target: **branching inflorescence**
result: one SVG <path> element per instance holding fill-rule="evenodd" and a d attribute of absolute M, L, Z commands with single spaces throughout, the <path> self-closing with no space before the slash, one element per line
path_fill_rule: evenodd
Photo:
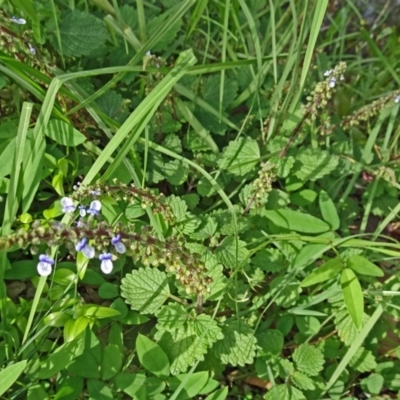
<path fill-rule="evenodd" d="M 65 224 L 58 221 L 51 221 L 44 225 L 39 221 L 34 222 L 28 230 L 22 229 L 9 236 L 0 238 L 0 249 L 10 249 L 15 247 L 24 248 L 32 246 L 31 251 L 37 246 L 44 244 L 50 246 L 65 246 L 71 254 L 76 255 L 79 251 L 88 259 L 98 258 L 101 263 L 101 271 L 107 275 L 113 271 L 113 263 L 119 255 L 125 254 L 132 257 L 135 263 L 139 261 L 144 265 L 156 267 L 163 266 L 177 277 L 188 293 L 202 294 L 207 292 L 211 279 L 207 277 L 205 268 L 197 256 L 188 253 L 184 246 L 184 240 L 174 236 L 163 241 L 152 235 L 150 227 L 142 227 L 138 233 L 134 224 L 123 226 L 119 223 L 114 226 L 100 219 L 101 215 L 101 196 L 108 196 L 112 190 L 113 198 L 123 198 L 128 201 L 140 198 L 144 206 L 154 205 L 156 209 L 166 215 L 168 220 L 173 220 L 173 215 L 167 204 L 159 200 L 159 196 L 153 194 L 148 191 L 122 185 L 114 186 L 98 185 L 94 187 L 82 187 L 70 197 L 61 198 L 62 211 L 74 215 L 77 211 L 80 218 L 71 225 Z M 40 276 L 47 276 L 51 274 L 55 261 L 47 254 L 40 254 L 37 269 Z M 75 204 L 78 198 L 80 204 Z M 90 202 L 87 206 L 84 202 Z"/>

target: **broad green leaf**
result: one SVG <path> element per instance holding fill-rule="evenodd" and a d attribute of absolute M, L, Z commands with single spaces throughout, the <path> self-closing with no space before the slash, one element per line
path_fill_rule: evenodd
<path fill-rule="evenodd" d="M 76 319 L 69 319 L 65 322 L 64 329 L 64 341 L 67 342 L 71 342 L 83 332 L 89 324 L 91 322 L 90 319 L 84 316 L 81 316 Z"/>
<path fill-rule="evenodd" d="M 339 216 L 334 203 L 327 193 L 323 190 L 321 190 L 319 196 L 319 204 L 321 212 L 323 218 L 330 226 L 333 231 L 337 230 L 340 226 L 340 221 Z"/>
<path fill-rule="evenodd" d="M 303 181 L 314 181 L 322 178 L 330 173 L 335 170 L 339 163 L 339 158 L 335 155 L 319 149 L 312 149 L 308 148 L 308 149 L 301 151 L 296 157 L 298 165 L 294 167 L 295 173 L 296 176 Z"/>
<path fill-rule="evenodd" d="M 374 395 L 379 395 L 381 392 L 384 382 L 384 377 L 380 374 L 376 373 L 372 373 L 372 374 L 362 380 L 360 383 L 364 391 Z"/>
<path fill-rule="evenodd" d="M 356 327 L 359 329 L 361 328 L 363 315 L 364 311 L 364 299 L 362 289 L 359 281 L 353 270 L 349 268 L 342 269 L 341 278 L 341 284 L 344 300 L 348 311 Z"/>
<path fill-rule="evenodd" d="M 67 376 L 59 382 L 56 393 L 54 396 L 54 400 L 74 400 L 78 399 L 83 390 L 83 380 L 81 377 L 73 376 Z"/>
<path fill-rule="evenodd" d="M 98 295 L 103 299 L 112 299 L 118 297 L 119 293 L 119 289 L 117 285 L 107 282 L 105 283 L 99 287 L 98 291 Z"/>
<path fill-rule="evenodd" d="M 315 389 L 315 385 L 313 384 L 313 380 L 305 374 L 298 371 L 295 371 L 291 377 L 291 380 L 299 389 L 304 390 L 313 390 Z"/>
<path fill-rule="evenodd" d="M 76 57 L 87 56 L 97 49 L 103 46 L 109 36 L 107 30 L 102 21 L 86 11 L 72 10 L 62 17 L 59 27 L 62 43 L 62 51 L 65 57 Z"/>
<path fill-rule="evenodd" d="M 0 371 L 0 396 L 4 394 L 13 384 L 18 378 L 25 368 L 28 361 L 24 360 L 23 360 L 7 367 Z"/>
<path fill-rule="evenodd" d="M 266 210 L 263 214 L 269 219 L 277 226 L 290 230 L 307 233 L 321 233 L 325 232 L 329 230 L 329 225 L 325 222 L 311 215 L 303 213 L 289 209 L 280 209 L 278 210 Z"/>
<path fill-rule="evenodd" d="M 209 373 L 206 371 L 199 372 L 191 373 L 188 379 L 186 374 L 178 375 L 169 379 L 169 383 L 171 391 L 175 391 L 180 385 L 184 380 L 185 382 L 181 393 L 185 394 L 183 398 L 191 399 L 195 398 L 202 390 L 207 383 L 209 379 Z"/>
<path fill-rule="evenodd" d="M 89 318 L 100 319 L 107 318 L 117 316 L 120 314 L 117 310 L 107 307 L 99 306 L 91 304 L 86 304 L 84 305 L 80 305 L 75 308 L 74 313 L 74 318 L 79 318 L 77 317 L 84 316 Z"/>
<path fill-rule="evenodd" d="M 165 353 L 159 345 L 143 335 L 139 334 L 136 340 L 136 349 L 141 365 L 150 372 L 160 377 L 166 377 L 169 375 L 170 365 L 167 355 Z"/>
<path fill-rule="evenodd" d="M 256 347 L 256 340 L 253 329 L 248 325 L 241 321 L 234 321 L 223 326 L 222 332 L 224 336 L 224 340 L 220 340 L 214 345 L 213 349 L 218 358 L 220 358 L 224 364 L 229 364 L 235 366 L 239 365 L 242 366 L 253 363 Z"/>
<path fill-rule="evenodd" d="M 135 270 L 128 274 L 122 279 L 121 288 L 121 295 L 125 298 L 127 303 L 131 305 L 131 308 L 145 314 L 146 313 L 151 314 L 157 311 L 168 298 L 170 294 L 167 277 L 165 273 L 157 269 L 149 268 L 144 269 L 140 268 L 139 270 Z"/>
<path fill-rule="evenodd" d="M 86 141 L 86 137 L 71 125 L 61 120 L 55 119 L 51 119 L 46 127 L 45 134 L 57 143 L 61 145 L 71 147 L 75 147 L 85 142 Z"/>
<path fill-rule="evenodd" d="M 364 347 L 360 347 L 354 355 L 350 361 L 349 364 L 351 367 L 362 373 L 370 371 L 375 369 L 377 365 L 375 358 L 375 357 L 370 350 L 365 349 Z"/>
<path fill-rule="evenodd" d="M 284 336 L 281 331 L 272 329 L 262 332 L 257 333 L 256 336 L 258 344 L 261 348 L 257 355 L 264 354 L 271 354 L 277 356 L 282 352 L 284 343 Z"/>
<path fill-rule="evenodd" d="M 114 400 L 115 398 L 111 390 L 107 385 L 107 384 L 99 380 L 95 379 L 89 379 L 87 383 L 88 393 L 89 393 L 90 399 L 101 400 Z"/>
<path fill-rule="evenodd" d="M 142 374 L 125 373 L 121 373 L 114 378 L 114 381 L 117 387 L 125 393 L 133 398 L 135 398 L 136 393 L 142 388 L 146 381 L 146 376 Z"/>
<path fill-rule="evenodd" d="M 301 291 L 300 282 L 296 279 L 292 279 L 288 280 L 284 275 L 278 275 L 270 284 L 270 294 L 272 298 L 273 296 L 275 303 L 283 307 L 287 308 L 294 304 L 298 298 Z"/>
<path fill-rule="evenodd" d="M 232 236 L 228 236 L 223 240 L 218 248 L 217 247 L 216 253 L 218 261 L 223 264 L 226 268 L 234 269 L 238 267 L 248 259 L 249 252 L 246 248 L 246 243 L 238 239 L 236 243 L 236 238 Z"/>
<path fill-rule="evenodd" d="M 227 398 L 228 392 L 228 387 L 226 386 L 223 388 L 221 388 L 219 389 L 207 396 L 205 400 L 224 400 Z"/>
<path fill-rule="evenodd" d="M 54 312 L 47 315 L 43 318 L 43 323 L 46 325 L 54 327 L 60 327 L 64 326 L 67 321 L 71 319 L 71 316 L 65 312 L 61 311 L 56 311 L 58 312 Z"/>
<path fill-rule="evenodd" d="M 291 385 L 285 384 L 279 384 L 281 385 L 276 385 L 271 388 L 265 396 L 264 399 L 267 400 L 306 400 L 306 398 L 302 392 L 298 389 Z"/>
<path fill-rule="evenodd" d="M 109 344 L 104 347 L 103 351 L 101 367 L 102 377 L 103 380 L 107 380 L 111 378 L 117 374 L 120 370 L 122 366 L 123 360 L 123 353 L 117 345 L 113 344 Z"/>
<path fill-rule="evenodd" d="M 324 362 L 324 358 L 323 354 L 320 349 L 314 346 L 307 344 L 302 344 L 293 352 L 293 360 L 296 366 L 297 370 L 309 376 L 316 376 L 322 371 Z"/>
<path fill-rule="evenodd" d="M 336 278 L 339 275 L 343 268 L 343 264 L 342 259 L 338 257 L 328 261 L 324 264 L 316 269 L 304 279 L 301 283 L 301 287 L 306 287 L 332 279 Z"/>
<path fill-rule="evenodd" d="M 364 257 L 360 255 L 354 255 L 349 257 L 347 261 L 347 267 L 351 269 L 357 273 L 363 275 L 376 277 L 380 277 L 384 276 L 383 271 L 377 266 Z"/>
<path fill-rule="evenodd" d="M 346 309 L 338 311 L 335 317 L 335 326 L 338 332 L 338 335 L 345 345 L 350 346 L 357 337 L 359 333 L 359 331 L 356 327 L 351 317 Z M 364 313 L 363 318 L 363 325 L 367 322 L 369 318 L 367 314 Z"/>
<path fill-rule="evenodd" d="M 74 359 L 71 364 L 68 365 L 66 369 L 69 374 L 74 376 L 78 376 L 82 378 L 89 379 L 100 379 L 100 367 L 99 363 L 92 354 L 90 350 L 85 349 L 82 355 L 79 356 Z"/>
<path fill-rule="evenodd" d="M 230 173 L 236 176 L 242 176 L 253 170 L 256 165 L 260 160 L 260 152 L 258 144 L 254 139 L 248 138 L 241 138 L 237 140 L 230 142 L 228 146 L 224 151 L 221 157 L 218 161 L 218 164 L 221 170 L 226 170 Z"/>

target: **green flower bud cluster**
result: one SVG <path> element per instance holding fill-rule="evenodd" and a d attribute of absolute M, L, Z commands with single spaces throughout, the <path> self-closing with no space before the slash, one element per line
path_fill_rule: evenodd
<path fill-rule="evenodd" d="M 342 126 L 344 129 L 348 129 L 353 126 L 358 126 L 361 122 L 366 121 L 375 116 L 379 114 L 383 108 L 390 104 L 395 104 L 399 102 L 400 98 L 400 90 L 395 92 L 388 95 L 380 98 L 371 103 L 364 106 L 352 114 L 343 119 Z"/>
<path fill-rule="evenodd" d="M 305 115 L 309 116 L 312 120 L 316 119 L 319 109 L 323 109 L 327 106 L 328 102 L 332 97 L 335 88 L 338 82 L 344 80 L 344 73 L 346 69 L 346 63 L 340 62 L 333 70 L 329 70 L 324 73 L 324 75 L 326 78 L 324 81 L 318 82 L 315 88 L 307 98 L 308 103 L 305 106 Z"/>

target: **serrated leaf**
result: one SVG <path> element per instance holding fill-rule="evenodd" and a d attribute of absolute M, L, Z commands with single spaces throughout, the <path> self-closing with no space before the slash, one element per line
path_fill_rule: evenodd
<path fill-rule="evenodd" d="M 164 165 L 164 170 L 165 176 L 168 182 L 172 185 L 177 186 L 183 184 L 187 179 L 189 171 L 189 168 L 187 164 L 181 160 L 174 160 L 169 162 Z"/>
<path fill-rule="evenodd" d="M 269 219 L 277 226 L 290 230 L 307 233 L 321 233 L 325 232 L 329 230 L 329 225 L 324 221 L 311 215 L 300 212 L 286 208 L 285 209 L 273 210 L 265 210 L 263 214 Z"/>
<path fill-rule="evenodd" d="M 176 37 L 182 25 L 183 19 L 177 19 L 173 25 L 170 25 L 169 29 L 163 34 L 162 38 L 160 38 L 152 48 L 151 51 L 154 52 L 161 51 L 165 50 L 168 46 Z M 151 18 L 147 26 L 148 35 L 150 37 L 156 33 L 161 25 L 165 25 L 166 21 L 171 14 L 172 13 L 166 12 L 155 18 Z"/>
<path fill-rule="evenodd" d="M 61 145 L 71 147 L 75 147 L 82 143 L 86 141 L 85 136 L 77 130 L 71 125 L 63 121 L 55 119 L 51 119 L 47 125 L 45 132 L 46 135 L 57 143 Z"/>
<path fill-rule="evenodd" d="M 354 255 L 349 257 L 347 261 L 347 267 L 351 269 L 357 273 L 363 275 L 375 277 L 380 277 L 384 276 L 383 271 L 377 266 L 364 257 L 360 255 Z"/>
<path fill-rule="evenodd" d="M 226 170 L 230 173 L 236 176 L 242 176 L 254 169 L 254 168 L 260 160 L 260 152 L 258 144 L 254 139 L 248 138 L 242 138 L 230 142 L 227 148 L 225 148 L 221 157 L 218 161 L 218 164 L 221 170 Z"/>
<path fill-rule="evenodd" d="M 370 371 L 375 369 L 377 365 L 375 358 L 375 357 L 370 350 L 365 349 L 364 347 L 360 347 L 356 352 L 352 358 L 349 363 L 350 366 L 358 371 L 363 373 L 364 372 Z"/>
<path fill-rule="evenodd" d="M 349 314 L 347 310 L 338 311 L 335 317 L 335 326 L 338 332 L 338 335 L 343 342 L 349 347 L 354 341 L 359 333 L 359 331 L 354 324 L 352 319 Z M 363 325 L 367 322 L 369 318 L 367 314 L 364 313 L 363 318 Z"/>
<path fill-rule="evenodd" d="M 187 310 L 183 305 L 179 304 L 172 303 L 162 307 L 154 313 L 157 318 L 157 330 L 160 332 L 165 330 L 172 332 L 184 325 L 187 320 L 188 315 Z"/>
<path fill-rule="evenodd" d="M 284 384 L 280 384 L 282 385 L 277 385 L 273 386 L 271 390 L 270 389 L 263 399 L 267 400 L 306 400 L 306 398 L 302 392 L 298 389 L 290 385 Z"/>
<path fill-rule="evenodd" d="M 67 13 L 62 19 L 59 28 L 62 44 L 63 56 L 74 57 L 88 56 L 95 50 L 103 46 L 109 36 L 107 30 L 102 21 L 91 14 L 87 12 L 76 10 Z"/>
<path fill-rule="evenodd" d="M 321 212 L 322 218 L 323 216 L 324 221 L 328 222 L 332 230 L 337 230 L 340 226 L 340 219 L 334 203 L 327 193 L 322 189 L 319 194 L 319 205 Z"/>
<path fill-rule="evenodd" d="M 218 248 L 217 247 L 216 253 L 218 261 L 223 264 L 228 268 L 234 269 L 241 265 L 248 257 L 250 253 L 246 248 L 246 243 L 240 240 L 236 242 L 236 238 L 232 236 L 228 236 L 223 240 Z"/>
<path fill-rule="evenodd" d="M 96 102 L 100 108 L 105 114 L 111 118 L 115 118 L 120 111 L 121 111 L 121 107 L 123 102 L 123 97 L 117 92 L 112 90 L 108 90 L 105 94 L 100 97 Z"/>
<path fill-rule="evenodd" d="M 186 218 L 186 214 L 188 206 L 187 205 L 181 198 L 173 195 L 168 198 L 168 205 L 170 206 L 173 213 L 177 222 L 181 222 L 185 220 Z"/>
<path fill-rule="evenodd" d="M 281 331 L 272 329 L 270 329 L 264 332 L 259 332 L 256 336 L 258 344 L 261 348 L 258 355 L 263 354 L 261 355 L 271 354 L 277 356 L 282 352 L 284 343 L 284 336 Z"/>
<path fill-rule="evenodd" d="M 343 264 L 342 259 L 338 257 L 328 261 L 324 264 L 316 269 L 304 279 L 301 283 L 301 287 L 306 287 L 332 279 L 336 278 L 339 275 L 343 268 Z"/>
<path fill-rule="evenodd" d="M 220 74 L 217 74 L 206 77 L 204 80 L 203 91 L 203 99 L 217 109 L 219 108 L 220 100 L 220 94 L 221 78 Z M 238 89 L 238 85 L 237 80 L 232 80 L 228 78 L 225 78 L 224 83 L 222 105 L 223 110 L 227 108 L 234 100 Z"/>
<path fill-rule="evenodd" d="M 139 269 L 140 270 L 135 270 L 125 276 L 121 282 L 121 295 L 125 298 L 127 303 L 130 304 L 132 309 L 137 310 L 142 313 L 147 313 L 151 314 L 157 311 L 168 298 L 170 294 L 167 277 L 165 273 L 153 268 Z"/>
<path fill-rule="evenodd" d="M 286 277 L 282 275 L 278 275 L 270 284 L 270 294 L 276 303 L 277 304 L 285 308 L 287 308 L 294 304 L 298 298 L 301 291 L 300 282 L 296 279 L 291 279 L 289 282 Z"/>
<path fill-rule="evenodd" d="M 295 363 L 298 370 L 309 376 L 317 376 L 322 369 L 323 369 L 324 359 L 323 353 L 317 347 L 307 344 L 302 344 L 293 352 L 293 359 Z"/>
<path fill-rule="evenodd" d="M 248 325 L 241 321 L 235 321 L 224 325 L 222 332 L 224 336 L 224 339 L 219 341 L 214 345 L 213 349 L 215 353 L 221 360 L 225 364 L 229 364 L 235 366 L 239 365 L 242 366 L 253 363 L 256 349 L 256 340 L 253 329 Z"/>
<path fill-rule="evenodd" d="M 282 253 L 277 249 L 272 248 L 268 249 L 264 249 L 257 252 L 255 256 L 251 258 L 251 263 L 260 268 L 264 271 L 269 272 L 276 272 L 282 269 L 282 265 L 284 264 L 284 258 Z"/>
<path fill-rule="evenodd" d="M 364 299 L 362 289 L 359 281 L 357 277 L 353 271 L 349 268 L 344 268 L 341 273 L 341 283 L 342 291 L 346 307 L 349 313 L 352 318 L 355 325 L 359 330 L 361 326 L 364 310 Z"/>
<path fill-rule="evenodd" d="M 327 152 L 319 149 L 307 149 L 298 154 L 297 160 L 300 165 L 295 170 L 295 174 L 300 180 L 305 181 L 314 181 L 322 178 L 330 173 L 338 167 L 339 161 L 338 157 Z"/>
<path fill-rule="evenodd" d="M 293 375 L 291 376 L 291 380 L 295 386 L 296 385 L 299 389 L 304 390 L 313 390 L 315 389 L 315 385 L 313 384 L 313 380 L 306 375 L 298 371 L 295 371 Z"/>
<path fill-rule="evenodd" d="M 180 138 L 175 134 L 168 134 L 164 140 L 163 141 L 162 145 L 171 151 L 172 151 L 179 154 L 182 153 L 182 146 Z M 166 133 L 165 127 L 165 123 L 163 120 L 163 133 Z M 177 130 L 180 128 L 180 123 L 179 126 Z"/>

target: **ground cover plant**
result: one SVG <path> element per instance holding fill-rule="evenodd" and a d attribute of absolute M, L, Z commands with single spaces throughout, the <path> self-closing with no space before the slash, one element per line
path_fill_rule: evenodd
<path fill-rule="evenodd" d="M 397 5 L 388 3 L 371 11 L 362 2 L 227 0 L 53 2 L 12 0 L 2 3 L 0 63 L 0 212 L 2 219 L 0 242 L 0 397 L 6 399 L 208 399 L 266 399 L 270 400 L 400 398 L 399 265 L 400 250 L 398 225 L 399 201 L 399 29 L 389 17 Z"/>

